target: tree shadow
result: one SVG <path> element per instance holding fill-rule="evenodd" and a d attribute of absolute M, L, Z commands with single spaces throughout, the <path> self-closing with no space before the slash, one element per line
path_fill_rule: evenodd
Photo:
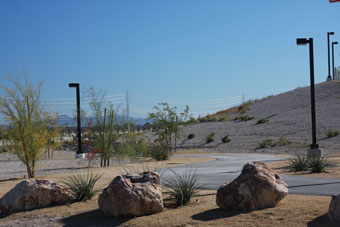
<path fill-rule="evenodd" d="M 330 227 L 334 227 L 338 226 L 334 224 L 328 219 L 327 214 L 323 214 L 325 215 L 320 216 L 309 222 L 307 224 L 308 227 L 323 227 L 325 226 Z"/>
<path fill-rule="evenodd" d="M 98 227 L 105 226 L 119 226 L 123 224 L 125 222 L 131 219 L 132 218 L 118 218 L 108 217 L 104 216 L 100 210 L 96 209 L 97 210 L 94 210 L 78 214 L 62 219 L 61 221 L 66 227 L 79 226 L 100 226 Z"/>
<path fill-rule="evenodd" d="M 202 221 L 210 221 L 219 219 L 224 218 L 232 217 L 243 213 L 247 213 L 245 211 L 237 210 L 230 210 L 232 211 L 225 210 L 218 208 L 210 210 L 208 210 L 191 216 L 192 219 Z"/>

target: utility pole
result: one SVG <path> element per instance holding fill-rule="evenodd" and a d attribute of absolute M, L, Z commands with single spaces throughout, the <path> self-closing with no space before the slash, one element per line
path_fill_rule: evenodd
<path fill-rule="evenodd" d="M 244 97 L 245 99 L 244 94 L 243 92 L 242 99 L 242 103 L 244 103 Z"/>
<path fill-rule="evenodd" d="M 130 129 L 130 98 L 128 90 L 127 89 L 126 95 L 127 111 L 127 116 L 128 130 L 129 134 L 131 132 Z"/>

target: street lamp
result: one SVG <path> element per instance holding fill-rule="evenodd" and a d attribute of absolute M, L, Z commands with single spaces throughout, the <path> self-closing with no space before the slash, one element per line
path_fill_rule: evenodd
<path fill-rule="evenodd" d="M 333 77 L 333 81 L 335 79 L 335 75 L 334 64 L 334 45 L 337 45 L 339 43 L 337 42 L 332 42 L 332 67 Z"/>
<path fill-rule="evenodd" d="M 319 149 L 319 146 L 316 142 L 316 124 L 315 103 L 315 98 L 314 77 L 314 67 L 313 46 L 313 38 L 305 39 L 307 38 L 298 38 L 297 41 L 297 45 L 305 45 L 309 44 L 310 65 L 310 84 L 311 100 L 311 104 L 312 124 L 312 144 L 311 144 L 307 154 L 309 156 L 320 156 L 322 155 L 322 151 L 323 150 Z"/>
<path fill-rule="evenodd" d="M 330 35 L 334 35 L 334 32 L 327 32 L 327 37 L 328 53 L 328 74 L 327 81 L 330 80 L 331 80 L 332 76 L 331 78 L 330 69 L 330 44 L 329 37 Z M 333 79 L 334 81 L 334 78 Z"/>
<path fill-rule="evenodd" d="M 79 83 L 69 83 L 69 87 L 71 88 L 75 87 L 76 88 L 77 104 L 77 122 L 78 140 L 78 149 L 76 153 L 76 158 L 80 158 L 85 157 L 82 151 L 81 146 L 81 130 L 80 113 L 80 94 Z"/>

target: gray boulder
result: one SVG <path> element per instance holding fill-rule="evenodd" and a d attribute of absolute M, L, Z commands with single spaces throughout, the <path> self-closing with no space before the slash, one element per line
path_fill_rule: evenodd
<path fill-rule="evenodd" d="M 115 177 L 108 187 L 104 189 L 98 200 L 98 206 L 105 216 L 120 217 L 130 217 L 147 215 L 163 211 L 163 203 L 161 190 L 160 175 L 154 172 L 145 172 L 138 175 L 124 175 Z"/>
<path fill-rule="evenodd" d="M 14 212 L 30 210 L 45 207 L 52 204 L 62 204 L 71 203 L 74 199 L 72 193 L 66 188 L 62 185 L 48 180 L 37 180 L 32 179 L 28 180 L 25 180 L 21 182 L 3 196 L 0 201 L 0 208 L 1 212 L 6 214 Z"/>
<path fill-rule="evenodd" d="M 244 165 L 240 175 L 235 180 L 228 184 L 221 185 L 217 192 L 216 199 L 216 203 L 220 208 L 228 210 L 244 210 L 248 211 L 261 209 L 275 206 L 280 201 L 288 194 L 288 185 L 271 169 L 265 164 L 261 162 L 255 162 Z"/>

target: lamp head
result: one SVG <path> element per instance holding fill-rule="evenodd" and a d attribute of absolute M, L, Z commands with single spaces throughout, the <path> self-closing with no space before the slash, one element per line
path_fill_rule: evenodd
<path fill-rule="evenodd" d="M 328 32 L 329 35 L 334 35 L 334 32 Z"/>
<path fill-rule="evenodd" d="M 337 42 L 332 42 L 333 45 L 337 45 L 339 43 Z"/>
<path fill-rule="evenodd" d="M 79 87 L 79 83 L 69 83 L 69 87 Z"/>
<path fill-rule="evenodd" d="M 307 45 L 308 42 L 309 44 L 309 40 L 308 40 L 305 38 L 297 38 L 297 43 L 296 41 L 297 45 Z"/>

